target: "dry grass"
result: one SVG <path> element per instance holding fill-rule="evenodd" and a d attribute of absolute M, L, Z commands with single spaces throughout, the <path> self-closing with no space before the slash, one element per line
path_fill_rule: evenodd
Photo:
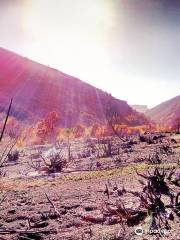
<path fill-rule="evenodd" d="M 103 170 L 87 172 L 77 173 L 72 173 L 67 175 L 61 174 L 63 175 L 55 178 L 56 179 L 48 178 L 29 178 L 23 179 L 25 178 L 13 179 L 14 180 L 3 178 L 0 182 L 0 191 L 4 191 L 4 190 L 8 191 L 13 190 L 21 190 L 34 189 L 38 187 L 48 186 L 52 186 L 57 184 L 60 185 L 66 183 L 70 183 L 76 181 L 83 181 L 97 179 L 107 180 L 116 177 L 134 175 L 136 171 L 140 172 L 140 173 L 145 171 L 148 170 L 153 169 L 158 166 L 157 165 L 152 165 L 142 163 L 138 164 L 133 164 L 129 166 L 123 167 L 116 169 L 107 170 Z M 159 168 L 170 169 L 175 166 L 177 165 L 168 163 L 166 164 L 160 164 L 158 165 Z"/>

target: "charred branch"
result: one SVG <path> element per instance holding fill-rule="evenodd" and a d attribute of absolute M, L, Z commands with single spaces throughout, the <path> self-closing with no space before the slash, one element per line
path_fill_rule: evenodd
<path fill-rule="evenodd" d="M 5 120 L 2 131 L 0 137 L 0 142 L 1 142 L 4 135 L 4 133 L 6 126 L 9 116 L 12 104 L 13 99 L 11 99 L 8 109 Z"/>

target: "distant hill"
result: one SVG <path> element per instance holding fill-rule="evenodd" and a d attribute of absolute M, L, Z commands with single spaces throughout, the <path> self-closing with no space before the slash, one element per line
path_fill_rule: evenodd
<path fill-rule="evenodd" d="M 112 107 L 116 109 L 117 112 L 121 114 L 123 123 L 130 125 L 139 125 L 147 123 L 147 119 L 142 115 L 135 111 L 124 101 L 116 99 L 109 94 L 86 83 L 74 77 L 68 75 L 55 69 L 48 67 L 30 60 L 7 50 L 0 48 L 0 111 L 3 112 L 7 107 L 7 105 L 11 97 L 13 97 L 13 108 L 11 112 L 17 119 L 31 123 L 45 117 L 50 111 L 55 111 L 60 115 L 59 126 L 70 127 L 80 124 L 87 126 L 97 123 L 102 124 L 106 123 L 106 111 Z M 131 115 L 133 120 L 127 120 L 127 116 Z"/>
<path fill-rule="evenodd" d="M 164 126 L 169 126 L 169 127 L 173 126 L 175 122 L 178 117 L 180 118 L 180 96 L 175 97 L 167 101 L 162 103 L 155 107 L 147 111 L 146 114 L 149 117 L 157 123 L 158 123 Z"/>
<path fill-rule="evenodd" d="M 136 110 L 136 111 L 141 113 L 145 113 L 148 109 L 147 105 L 131 105 L 132 108 Z"/>

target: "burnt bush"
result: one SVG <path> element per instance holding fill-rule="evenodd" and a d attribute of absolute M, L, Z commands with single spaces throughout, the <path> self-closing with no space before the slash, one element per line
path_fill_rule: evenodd
<path fill-rule="evenodd" d="M 168 145 L 162 145 L 159 149 L 160 153 L 163 154 L 169 155 L 174 153 L 173 152 L 172 148 Z"/>
<path fill-rule="evenodd" d="M 40 159 L 35 160 L 31 158 L 31 162 L 29 162 L 29 165 L 33 168 L 39 171 L 44 171 L 48 173 L 48 174 L 60 172 L 62 171 L 65 166 L 66 168 L 67 162 L 67 161 L 65 157 L 61 154 L 61 151 L 59 151 L 54 148 L 50 149 L 44 154 L 40 153 L 39 152 Z M 44 165 L 46 166 L 43 166 Z"/>
<path fill-rule="evenodd" d="M 161 164 L 162 162 L 162 160 L 159 153 L 157 152 L 156 152 L 152 154 L 149 154 L 148 159 L 148 164 Z"/>
<path fill-rule="evenodd" d="M 11 151 L 13 152 L 8 153 L 7 157 L 9 162 L 17 162 L 17 161 L 19 158 L 19 151 L 15 150 L 16 151 Z"/>
<path fill-rule="evenodd" d="M 149 144 L 153 144 L 154 142 L 154 141 L 150 135 L 140 135 L 139 138 L 140 143 L 141 142 L 145 142 Z"/>

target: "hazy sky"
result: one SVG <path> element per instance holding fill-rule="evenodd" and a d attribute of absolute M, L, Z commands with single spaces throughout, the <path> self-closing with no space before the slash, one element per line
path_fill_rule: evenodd
<path fill-rule="evenodd" d="M 0 46 L 9 49 L 39 62 L 49 65 L 76 77 L 108 92 L 120 99 L 126 100 L 130 104 L 146 104 L 151 107 L 179 94 L 180 88 L 180 0 L 0 0 Z"/>

